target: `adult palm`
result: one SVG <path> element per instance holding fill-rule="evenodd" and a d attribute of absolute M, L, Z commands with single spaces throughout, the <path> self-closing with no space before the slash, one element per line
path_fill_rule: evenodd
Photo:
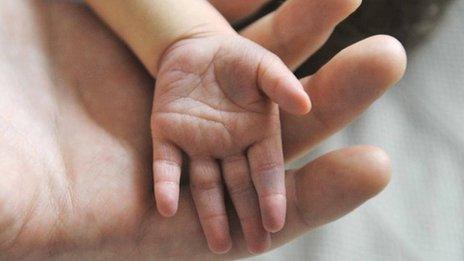
<path fill-rule="evenodd" d="M 151 146 L 149 128 L 153 81 L 123 45 L 81 4 L 49 1 L 1 1 L 0 9 L 0 136 L 0 258 L 121 258 L 190 258 L 201 259 L 213 257 L 206 244 L 187 187 L 182 190 L 179 211 L 175 217 L 169 219 L 161 218 L 154 209 L 151 172 Z M 303 80 L 313 99 L 314 109 L 310 115 L 303 117 L 282 116 L 284 145 L 287 159 L 294 158 L 347 123 L 400 77 L 404 69 L 404 54 L 400 45 L 389 37 L 376 37 L 357 44 L 342 52 L 314 76 Z M 326 223 L 346 213 L 380 191 L 389 180 L 389 160 L 381 150 L 371 147 L 357 147 L 328 154 L 287 175 L 287 188 L 289 201 L 287 224 L 283 231 L 273 235 L 273 247 L 282 244 L 309 229 Z M 266 18 L 246 29 L 244 34 L 279 54 L 291 66 L 295 65 L 326 37 L 317 38 L 310 45 L 301 41 L 301 48 L 276 43 L 265 35 L 270 29 Z M 234 247 L 227 257 L 243 256 L 247 253 L 237 220 L 231 210 L 231 229 L 234 233 Z M 318 13 L 307 1 L 293 0 L 276 13 L 280 18 L 296 6 Z M 334 18 L 313 34 L 324 35 L 347 14 L 334 13 Z M 295 36 L 312 27 L 283 19 L 297 28 Z"/>

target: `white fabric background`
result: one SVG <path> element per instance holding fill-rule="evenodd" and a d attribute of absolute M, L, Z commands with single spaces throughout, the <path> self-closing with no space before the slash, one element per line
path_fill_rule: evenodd
<path fill-rule="evenodd" d="M 348 128 L 331 139 L 311 155 L 310 158 L 330 150 L 356 144 L 372 144 L 382 147 L 391 155 L 393 166 L 393 180 L 387 189 L 376 198 L 341 220 L 310 233 L 306 236 L 266 255 L 256 258 L 256 260 L 458 260 L 464 260 L 464 48 L 464 0 L 457 0 L 451 7 L 445 20 L 427 43 L 409 55 L 409 68 L 403 81 L 378 102 L 362 117 Z"/>

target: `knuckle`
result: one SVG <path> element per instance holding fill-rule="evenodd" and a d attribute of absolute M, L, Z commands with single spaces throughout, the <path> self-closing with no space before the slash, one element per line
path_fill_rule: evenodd
<path fill-rule="evenodd" d="M 243 156 L 239 155 L 240 156 L 232 156 L 228 157 L 223 160 L 223 164 L 226 166 L 229 166 L 233 164 L 236 165 L 234 164 L 239 164 L 245 160 Z"/>
<path fill-rule="evenodd" d="M 178 160 L 174 159 L 168 159 L 156 158 L 156 156 L 153 160 L 154 164 L 160 164 L 175 167 L 179 167 L 181 164 Z"/>
<path fill-rule="evenodd" d="M 200 218 L 204 221 L 208 221 L 220 219 L 227 219 L 227 214 L 223 212 L 219 213 L 213 213 L 201 215 Z"/>
<path fill-rule="evenodd" d="M 261 200 L 279 200 L 286 199 L 286 196 L 284 192 L 270 192 L 266 193 L 262 193 L 260 196 Z"/>
<path fill-rule="evenodd" d="M 230 195 L 234 197 L 242 195 L 246 195 L 251 194 L 254 192 L 254 188 L 253 188 L 251 183 L 247 180 L 245 181 L 238 181 L 234 183 L 229 183 L 227 184 L 228 190 Z"/>
<path fill-rule="evenodd" d="M 192 189 L 197 190 L 210 190 L 217 189 L 222 187 L 222 184 L 220 179 L 212 178 L 214 179 L 206 178 L 194 178 L 196 179 L 192 179 L 192 181 L 190 185 Z"/>
<path fill-rule="evenodd" d="M 159 185 L 164 186 L 178 186 L 180 185 L 179 181 L 169 180 L 163 180 L 155 179 L 154 183 L 156 187 L 157 186 Z"/>
<path fill-rule="evenodd" d="M 284 166 L 283 162 L 277 161 L 263 161 L 265 162 L 258 163 L 253 166 L 253 170 L 254 172 L 259 174 L 273 172 L 277 172 L 284 171 Z"/>

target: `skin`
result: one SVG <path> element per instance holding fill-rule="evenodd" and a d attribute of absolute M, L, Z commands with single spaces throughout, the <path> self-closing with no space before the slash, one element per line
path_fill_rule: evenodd
<path fill-rule="evenodd" d="M 298 115 L 309 113 L 310 101 L 300 82 L 279 58 L 262 47 L 236 33 L 218 12 L 205 1 L 178 0 L 156 1 L 139 0 L 129 1 L 113 1 L 87 0 L 87 2 L 130 47 L 156 79 L 153 111 L 151 121 L 153 145 L 153 161 L 154 193 L 157 209 L 165 218 L 174 216 L 178 208 L 182 162 L 189 164 L 189 171 L 182 174 L 189 175 L 191 191 L 209 247 L 214 253 L 226 253 L 232 246 L 224 198 L 224 182 L 240 219 L 245 236 L 250 245 L 257 241 L 262 245 L 270 241 L 269 232 L 275 233 L 281 230 L 285 222 L 286 201 L 285 184 L 285 169 L 282 148 L 280 119 L 278 105 L 290 113 Z M 182 161 L 182 153 L 189 157 Z"/>
<path fill-rule="evenodd" d="M 242 225 L 247 241 L 250 245 L 254 242 L 266 243 L 270 238 L 269 232 L 277 232 L 282 229 L 285 222 L 286 199 L 284 173 L 285 169 L 282 148 L 279 106 L 269 100 L 266 95 L 291 112 L 303 114 L 310 110 L 309 99 L 301 84 L 279 58 L 258 45 L 234 33 L 219 34 L 215 33 L 184 39 L 176 43 L 167 50 L 161 61 L 156 84 L 151 125 L 154 151 L 154 163 L 155 197 L 158 210 L 165 216 L 172 217 L 177 210 L 183 151 L 188 156 L 189 176 L 191 191 L 204 232 L 211 250 L 218 253 L 225 253 L 232 247 L 224 199 L 223 182 L 226 186 Z"/>
<path fill-rule="evenodd" d="M 127 50 L 88 10 L 77 4 L 42 1 L 1 1 L 0 45 L 3 50 L 0 61 L 1 115 L 0 164 L 1 169 L 0 254 L 2 259 L 22 258 L 82 259 L 211 259 L 219 257 L 210 252 L 204 238 L 187 185 L 182 185 L 179 211 L 175 217 L 166 220 L 154 211 L 151 181 L 151 152 L 149 123 L 153 81 Z M 313 96 L 313 111 L 305 117 L 293 117 L 281 112 L 283 147 L 287 163 L 347 124 L 401 77 L 405 66 L 405 54 L 400 44 L 385 35 L 367 39 L 344 50 L 315 75 L 302 80 L 303 87 Z M 287 224 L 281 231 L 272 235 L 272 247 L 277 247 L 302 234 L 346 214 L 379 192 L 388 183 L 390 170 L 388 158 L 379 148 L 365 146 L 345 149 L 328 154 L 297 170 L 288 171 L 286 176 L 287 206 Z M 228 205 L 233 247 L 223 258 L 237 258 L 249 255 L 236 215 Z M 258 23 L 249 28 L 249 37 L 264 46 L 283 46 L 262 38 L 270 28 L 264 23 Z M 283 62 L 309 46 L 287 46 L 280 51 Z M 255 252 L 265 251 L 267 247 L 256 246 Z M 294 24 L 303 33 L 306 25 Z M 308 9 L 306 14 L 322 12 Z M 329 23 L 325 30 L 331 30 L 333 24 Z"/>

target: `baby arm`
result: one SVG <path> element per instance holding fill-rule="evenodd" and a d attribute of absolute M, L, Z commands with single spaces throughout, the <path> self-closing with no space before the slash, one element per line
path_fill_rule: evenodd
<path fill-rule="evenodd" d="M 158 64 L 165 50 L 171 45 L 179 40 L 189 38 L 203 33 L 220 32 L 228 31 L 233 32 L 233 30 L 219 13 L 207 2 L 203 0 L 110 0 L 85 0 L 88 4 L 129 46 L 152 75 L 156 76 L 158 68 Z"/>
<path fill-rule="evenodd" d="M 268 247 L 269 233 L 279 231 L 284 224 L 286 207 L 285 201 L 284 170 L 278 108 L 267 97 L 291 113 L 300 114 L 308 112 L 310 108 L 309 98 L 296 78 L 278 58 L 261 47 L 239 36 L 213 7 L 203 0 L 115 0 L 111 1 L 97 0 L 86 0 L 89 4 L 117 33 L 127 43 L 153 76 L 157 78 L 152 118 L 154 191 L 158 210 L 164 216 L 173 216 L 177 209 L 182 159 L 182 151 L 189 156 L 189 173 L 191 190 L 204 232 L 211 249 L 216 252 L 226 252 L 231 243 L 221 181 L 224 180 L 240 220 L 249 249 L 253 252 L 261 251 Z"/>

